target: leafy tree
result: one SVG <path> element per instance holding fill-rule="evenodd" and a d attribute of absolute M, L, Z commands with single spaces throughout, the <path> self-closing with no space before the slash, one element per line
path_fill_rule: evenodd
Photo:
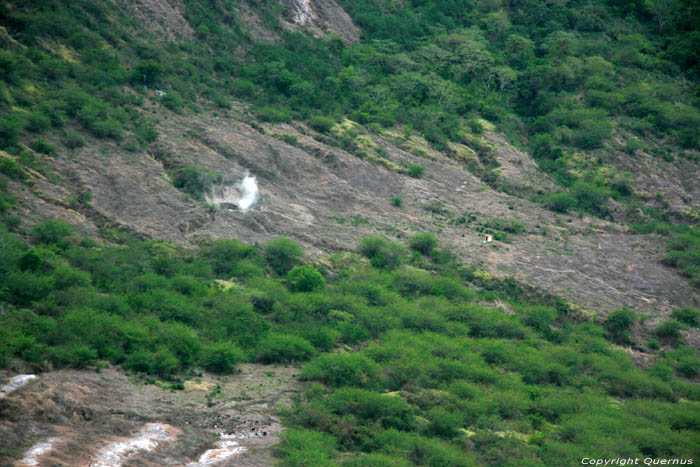
<path fill-rule="evenodd" d="M 425 255 L 429 255 L 433 249 L 438 246 L 438 239 L 433 234 L 427 233 L 421 233 L 413 236 L 409 238 L 409 244 L 412 249 L 421 253 Z"/>
<path fill-rule="evenodd" d="M 30 235 L 32 241 L 38 244 L 51 244 L 59 246 L 66 246 L 65 240 L 69 236 L 76 230 L 73 226 L 62 220 L 55 219 L 51 220 L 42 221 L 32 228 Z"/>
<path fill-rule="evenodd" d="M 689 326 L 693 327 L 697 327 L 699 324 L 698 318 L 700 318 L 700 311 L 696 308 L 685 307 L 673 311 L 670 316 L 680 322 Z"/>
<path fill-rule="evenodd" d="M 267 263 L 276 274 L 280 275 L 284 275 L 302 260 L 304 253 L 298 244 L 286 237 L 278 237 L 267 242 L 264 247 L 264 255 Z"/>
<path fill-rule="evenodd" d="M 201 363 L 202 367 L 209 371 L 217 373 L 231 373 L 239 363 L 245 360 L 243 351 L 235 345 L 229 342 L 223 341 L 206 345 L 202 348 L 201 359 Z"/>
<path fill-rule="evenodd" d="M 282 334 L 270 334 L 259 342 L 257 349 L 257 360 L 266 363 L 290 362 L 295 361 L 305 361 L 312 357 L 315 353 L 313 346 L 306 340 L 297 336 Z"/>
<path fill-rule="evenodd" d="M 613 340 L 623 343 L 629 343 L 630 339 L 628 332 L 629 328 L 633 325 L 636 319 L 636 314 L 633 310 L 626 308 L 622 308 L 611 313 L 607 316 L 604 322 L 604 325 Z"/>
<path fill-rule="evenodd" d="M 359 249 L 360 254 L 368 258 L 373 266 L 379 268 L 393 269 L 399 266 L 407 255 L 405 247 L 389 241 L 381 237 L 367 237 L 360 242 Z"/>
<path fill-rule="evenodd" d="M 287 281 L 292 291 L 299 292 L 310 292 L 324 289 L 325 284 L 325 280 L 318 270 L 312 265 L 307 264 L 300 266 L 296 266 L 287 273 Z"/>

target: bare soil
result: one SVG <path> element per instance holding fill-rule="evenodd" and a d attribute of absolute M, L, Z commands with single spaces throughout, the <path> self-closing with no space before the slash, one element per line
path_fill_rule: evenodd
<path fill-rule="evenodd" d="M 395 142 L 396 138 L 368 135 L 387 161 L 397 167 L 419 164 L 426 167 L 423 178 L 413 178 L 328 144 L 328 138 L 300 125 L 260 125 L 250 120 L 241 106 L 226 116 L 203 113 L 193 117 L 173 114 L 154 103 L 152 107 L 160 117 L 161 144 L 149 153 L 125 151 L 114 144 L 87 145 L 69 156 L 57 158 L 51 162 L 63 182 L 60 186 L 38 176 L 32 189 L 15 184 L 21 216 L 27 226 L 47 217 L 58 217 L 79 225 L 85 235 L 95 235 L 100 226 L 118 226 L 145 238 L 161 238 L 192 247 L 199 238 L 237 238 L 247 242 L 262 242 L 274 236 L 287 235 L 302 243 L 313 256 L 354 247 L 359 239 L 368 235 L 381 235 L 401 240 L 419 231 L 431 231 L 440 237 L 443 245 L 456 251 L 463 262 L 477 264 L 497 276 L 510 276 L 570 300 L 595 313 L 606 313 L 626 305 L 653 316 L 666 314 L 678 306 L 697 306 L 700 297 L 676 271 L 661 264 L 666 237 L 635 235 L 622 225 L 587 216 L 556 214 L 529 200 L 492 190 L 456 160 L 435 150 L 423 157 Z M 221 208 L 213 212 L 172 186 L 165 169 L 188 164 L 202 165 L 233 180 L 240 180 L 248 169 L 259 181 L 261 200 L 246 212 Z M 496 157 L 502 162 L 502 176 L 515 185 L 553 183 L 536 170 L 531 158 L 494 133 L 487 132 L 486 139 L 497 148 Z M 484 244 L 480 229 L 489 221 L 506 219 L 523 223 L 523 233 L 507 235 L 507 240 Z M 677 172 L 659 172 L 657 179 L 668 175 L 670 181 L 656 185 L 661 189 L 668 186 L 675 200 L 687 199 L 690 207 L 698 203 L 697 185 L 676 182 Z M 70 194 L 90 191 L 90 203 L 79 206 L 70 205 Z M 389 200 L 396 195 L 403 199 L 403 207 L 395 208 Z M 298 138 L 295 146 L 283 142 L 282 134 Z M 473 215 L 474 221 L 461 224 L 457 220 Z"/>
<path fill-rule="evenodd" d="M 277 436 L 281 429 L 277 412 L 291 403 L 291 398 L 296 391 L 296 368 L 245 364 L 238 374 L 222 377 L 207 374 L 187 381 L 183 392 L 164 389 L 114 369 L 95 371 L 64 370 L 45 373 L 0 401 L 0 465 L 28 465 L 20 462 L 23 457 L 31 457 L 40 465 L 84 466 L 113 464 L 119 458 L 124 466 L 183 465 L 198 461 L 203 452 L 216 447 L 222 433 L 234 438 L 243 451 L 215 465 L 228 466 L 266 466 L 275 463 L 270 449 L 278 440 Z M 50 442 L 50 447 L 37 455 L 27 456 L 29 450 Z M 105 454 L 111 449 L 114 454 L 122 452 L 122 458 Z M 3 383 L 10 378 L 3 374 L 0 379 Z M 114 449 L 120 443 L 129 449 Z"/>

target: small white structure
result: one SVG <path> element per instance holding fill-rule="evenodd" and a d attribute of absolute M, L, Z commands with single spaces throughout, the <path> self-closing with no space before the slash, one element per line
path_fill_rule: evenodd
<path fill-rule="evenodd" d="M 487 234 L 484 239 L 483 243 L 491 243 L 493 240 L 493 236 L 488 234 Z"/>
<path fill-rule="evenodd" d="M 157 97 L 161 97 L 165 96 L 166 92 L 162 90 L 156 90 L 155 93 Z"/>

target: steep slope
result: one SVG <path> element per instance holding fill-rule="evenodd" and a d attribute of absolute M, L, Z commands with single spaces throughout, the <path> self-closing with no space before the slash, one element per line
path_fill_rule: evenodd
<path fill-rule="evenodd" d="M 38 372 L 39 380 L 0 397 L 0 462 L 78 465 L 271 465 L 283 418 L 288 429 L 275 453 L 293 465 L 547 465 L 575 463 L 591 449 L 606 455 L 697 456 L 698 422 L 700 263 L 700 117 L 697 46 L 700 10 L 693 1 L 673 0 L 677 13 L 665 18 L 657 2 L 541 1 L 249 0 L 9 1 L 0 5 L 0 361 L 2 382 L 15 372 Z M 242 180 L 253 176 L 259 191 L 250 209 L 238 208 Z"/>
<path fill-rule="evenodd" d="M 454 160 L 437 151 L 428 159 L 406 152 L 379 135 L 370 135 L 372 143 L 383 149 L 384 158 L 399 167 L 424 163 L 426 172 L 421 179 L 409 177 L 314 139 L 323 136 L 303 125 L 251 126 L 240 121 L 244 115 L 181 117 L 159 106 L 161 143 L 153 153 L 125 153 L 117 147 L 87 145 L 68 157 L 55 161 L 61 179 L 73 181 L 66 188 L 75 193 L 90 192 L 92 198 L 82 206 L 86 233 L 96 232 L 98 225 L 119 226 L 148 237 L 163 238 L 185 245 L 195 245 L 197 238 L 237 238 L 247 242 L 262 242 L 277 235 L 289 235 L 319 253 L 354 247 L 358 238 L 373 234 L 404 238 L 421 231 L 431 231 L 466 261 L 476 263 L 498 276 L 511 276 L 536 285 L 602 314 L 626 306 L 665 316 L 672 308 L 694 305 L 698 296 L 675 271 L 659 264 L 664 239 L 636 235 L 623 226 L 591 217 L 558 215 L 540 205 L 490 188 Z M 163 164 L 178 167 L 197 164 L 238 182 L 248 170 L 259 179 L 261 199 L 250 211 L 211 208 L 192 201 L 169 183 Z M 60 205 L 54 212 L 35 197 L 52 204 L 60 198 L 54 195 L 59 189 L 43 179 L 31 192 L 25 188 L 18 192 L 23 219 L 40 219 L 53 212 L 60 217 Z M 501 219 L 522 224 L 522 232 L 508 234 L 508 241 L 484 244 L 483 226 Z M 527 154 L 518 151 L 495 135 L 488 137 L 499 145 L 497 153 L 517 154 L 523 166 L 533 163 Z M 62 218 L 75 222 L 81 215 L 69 209 Z M 293 135 L 297 142 L 293 147 L 281 140 L 281 135 Z M 400 208 L 391 206 L 391 197 L 400 196 L 404 202 Z M 473 216 L 476 220 L 459 224 L 459 218 Z M 681 196 L 698 196 L 693 190 Z M 97 149 L 104 155 L 95 159 Z M 520 182 L 518 172 L 512 182 Z M 535 180 L 531 184 L 548 183 Z"/>

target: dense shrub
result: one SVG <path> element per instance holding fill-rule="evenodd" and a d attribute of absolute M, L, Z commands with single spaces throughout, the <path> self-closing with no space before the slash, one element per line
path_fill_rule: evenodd
<path fill-rule="evenodd" d="M 237 271 L 237 267 L 241 260 L 245 259 L 251 256 L 254 250 L 250 245 L 244 245 L 234 239 L 222 239 L 203 246 L 200 252 L 200 256 L 205 259 L 211 264 L 213 272 L 219 277 L 224 278 L 229 277 Z"/>
<path fill-rule="evenodd" d="M 293 429 L 286 429 L 281 436 L 281 442 L 275 447 L 275 451 L 283 458 L 281 465 L 287 467 L 304 467 L 308 466 L 331 467 L 337 465 L 335 461 L 337 444 L 334 438 L 327 434 L 309 430 Z"/>
<path fill-rule="evenodd" d="M 348 386 L 361 387 L 371 386 L 376 383 L 376 379 L 378 376 L 378 367 L 375 362 L 364 356 L 357 354 L 351 354 L 339 353 L 337 354 L 322 355 L 317 357 L 305 365 L 301 374 L 301 378 L 307 380 L 316 380 L 328 385 L 336 387 Z"/>
<path fill-rule="evenodd" d="M 543 201 L 546 207 L 557 212 L 564 213 L 576 206 L 577 202 L 575 198 L 571 194 L 564 192 L 554 192 L 549 194 L 544 197 Z"/>
<path fill-rule="evenodd" d="M 698 320 L 700 317 L 700 309 L 687 307 L 685 308 L 681 308 L 673 311 L 670 316 L 674 319 L 682 323 L 692 327 L 696 327 L 700 324 Z"/>
<path fill-rule="evenodd" d="M 379 268 L 393 269 L 399 266 L 407 255 L 405 247 L 389 241 L 381 237 L 367 237 L 360 242 L 358 250 L 362 255 L 368 258 L 374 267 Z"/>
<path fill-rule="evenodd" d="M 353 388 L 343 388 L 336 391 L 324 400 L 324 405 L 333 412 L 341 416 L 351 414 L 359 418 L 377 422 L 385 428 L 407 429 L 411 427 L 413 416 L 413 410 L 401 397 L 386 395 L 363 389 Z"/>
<path fill-rule="evenodd" d="M 321 116 L 315 116 L 308 120 L 308 123 L 310 127 L 322 133 L 328 133 L 335 124 L 334 120 L 330 118 Z"/>
<path fill-rule="evenodd" d="M 21 179 L 23 176 L 22 170 L 19 168 L 14 160 L 3 156 L 0 160 L 0 173 L 4 174 L 13 179 Z"/>
<path fill-rule="evenodd" d="M 195 199 L 199 200 L 203 199 L 204 194 L 209 190 L 214 180 L 216 180 L 216 176 L 204 168 L 196 165 L 190 165 L 177 170 L 174 174 L 173 179 L 173 185 L 177 188 L 192 196 Z"/>
<path fill-rule="evenodd" d="M 607 210 L 605 205 L 610 193 L 608 189 L 597 184 L 589 183 L 582 181 L 577 181 L 572 188 L 577 202 L 577 206 L 579 209 L 591 212 L 595 214 L 605 214 Z"/>
<path fill-rule="evenodd" d="M 4 283 L 1 290 L 4 292 L 4 299 L 17 305 L 26 306 L 31 304 L 47 296 L 54 289 L 54 277 L 29 271 L 22 272 L 11 272 L 4 277 Z"/>
<path fill-rule="evenodd" d="M 427 233 L 421 233 L 413 236 L 408 239 L 411 249 L 415 250 L 425 255 L 430 254 L 432 250 L 438 246 L 438 239 L 433 234 Z"/>
<path fill-rule="evenodd" d="M 273 271 L 280 275 L 284 275 L 300 262 L 304 255 L 300 246 L 290 239 L 286 237 L 278 237 L 267 242 L 264 247 L 264 255 L 267 263 Z"/>
<path fill-rule="evenodd" d="M 288 272 L 286 278 L 291 290 L 295 292 L 310 292 L 324 289 L 325 283 L 325 279 L 313 265 L 307 264 L 302 266 L 296 266 Z"/>
<path fill-rule="evenodd" d="M 414 178 L 420 178 L 424 175 L 425 167 L 421 165 L 413 164 L 414 165 L 409 165 L 407 168 L 409 176 L 413 177 Z"/>
<path fill-rule="evenodd" d="M 217 373 L 231 373 L 235 368 L 235 366 L 245 360 L 244 354 L 242 350 L 230 342 L 219 342 L 203 346 L 201 357 L 201 364 L 206 370 Z"/>
<path fill-rule="evenodd" d="M 458 412 L 445 410 L 445 409 L 436 407 L 432 409 L 427 413 L 427 417 L 430 422 L 428 428 L 428 432 L 433 435 L 445 438 L 452 438 L 458 434 L 464 423 L 462 415 Z"/>
<path fill-rule="evenodd" d="M 668 319 L 657 326 L 654 330 L 654 334 L 661 338 L 669 340 L 674 340 L 680 338 L 680 330 L 687 328 L 682 323 L 674 319 Z"/>
<path fill-rule="evenodd" d="M 283 334 L 271 334 L 261 340 L 257 347 L 257 360 L 266 363 L 288 362 L 295 361 L 304 361 L 310 359 L 315 353 L 314 347 L 305 339 L 296 336 Z"/>
<path fill-rule="evenodd" d="M 628 332 L 629 328 L 633 325 L 636 319 L 636 314 L 633 310 L 626 308 L 622 308 L 611 313 L 607 316 L 604 322 L 604 325 L 608 332 L 611 338 L 617 342 L 624 343 L 629 343 L 630 338 Z"/>
<path fill-rule="evenodd" d="M 290 114 L 286 110 L 271 106 L 266 106 L 256 110 L 257 116 L 263 121 L 271 123 L 282 123 L 290 121 Z"/>
<path fill-rule="evenodd" d="M 65 246 L 65 239 L 75 231 L 75 228 L 63 220 L 47 220 L 41 222 L 32 228 L 30 235 L 31 240 L 38 244 L 51 244 L 59 246 Z"/>

